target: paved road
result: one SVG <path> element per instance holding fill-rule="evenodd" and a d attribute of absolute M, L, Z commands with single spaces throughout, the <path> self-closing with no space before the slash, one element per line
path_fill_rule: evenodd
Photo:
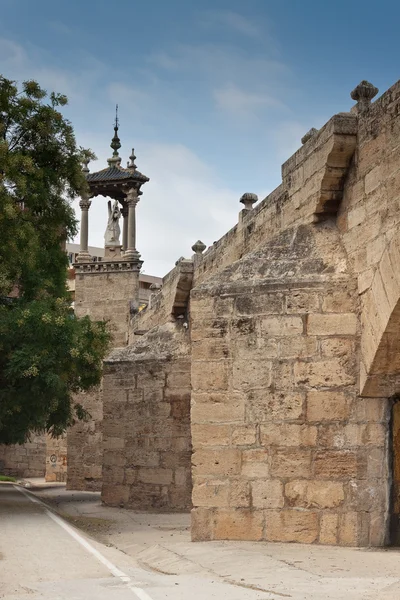
<path fill-rule="evenodd" d="M 51 512 L 32 495 L 14 485 L 0 484 L 0 597 L 9 600 L 208 600 L 260 600 L 277 599 L 276 595 L 246 589 L 216 580 L 208 576 L 184 575 L 174 576 L 155 573 L 142 569 L 129 557 L 114 548 L 110 548 L 84 536 L 80 531 L 74 529 L 58 516 Z"/>

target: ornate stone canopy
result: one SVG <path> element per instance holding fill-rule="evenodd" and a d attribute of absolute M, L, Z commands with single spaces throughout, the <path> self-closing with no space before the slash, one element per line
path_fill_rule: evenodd
<path fill-rule="evenodd" d="M 121 167 L 121 158 L 118 151 L 121 147 L 118 131 L 119 127 L 118 116 L 118 104 L 117 106 L 113 137 L 110 145 L 113 150 L 113 155 L 108 160 L 108 167 L 96 172 L 90 173 L 88 168 L 89 160 L 84 161 L 84 166 L 83 170 L 89 186 L 89 191 L 86 197 L 81 199 L 80 205 L 82 210 L 81 225 L 81 248 L 77 261 L 84 262 L 90 262 L 90 256 L 88 252 L 88 213 L 91 203 L 90 198 L 98 195 L 108 197 L 122 204 L 123 226 L 123 239 L 120 247 L 122 251 L 124 260 L 135 261 L 139 263 L 140 254 L 136 251 L 136 223 L 135 210 L 139 197 L 142 193 L 140 189 L 143 184 L 149 181 L 149 178 L 136 169 L 135 157 L 133 148 L 126 168 Z"/>

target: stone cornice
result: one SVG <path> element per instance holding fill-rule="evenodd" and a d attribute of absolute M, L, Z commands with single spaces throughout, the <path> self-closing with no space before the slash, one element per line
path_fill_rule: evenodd
<path fill-rule="evenodd" d="M 106 273 L 127 272 L 140 272 L 142 261 L 126 261 L 122 260 L 116 261 L 117 260 L 110 261 L 104 260 L 97 262 L 89 262 L 81 263 L 83 262 L 74 263 L 76 274 L 93 274 L 93 275 Z"/>

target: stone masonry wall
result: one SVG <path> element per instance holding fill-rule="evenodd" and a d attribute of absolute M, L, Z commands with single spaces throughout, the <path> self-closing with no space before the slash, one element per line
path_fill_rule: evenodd
<path fill-rule="evenodd" d="M 44 477 L 46 468 L 46 440 L 44 435 L 32 434 L 31 441 L 21 445 L 12 445 L 10 446 L 0 445 L 0 473 L 6 475 L 20 477 Z"/>
<path fill-rule="evenodd" d="M 190 351 L 188 333 L 181 325 L 169 323 L 141 337 L 134 346 L 114 351 L 106 361 L 103 380 L 104 428 L 104 450 L 102 499 L 107 505 L 128 507 L 139 510 L 188 510 L 191 505 L 191 459 L 190 418 Z"/>
<path fill-rule="evenodd" d="M 360 325 L 356 280 L 347 267 L 347 260 L 335 224 L 329 223 L 303 226 L 288 231 L 256 253 L 250 254 L 192 292 L 191 302 L 192 374 L 193 511 L 192 516 L 192 536 L 194 540 L 233 539 L 351 545 L 382 545 L 385 540 L 388 505 L 387 430 L 388 404 L 379 399 L 363 399 L 358 396 L 358 362 Z"/>
<path fill-rule="evenodd" d="M 66 435 L 61 436 L 58 438 L 53 438 L 47 434 L 46 439 L 46 469 L 45 478 L 47 482 L 66 482 L 67 478 L 67 442 Z"/>
<path fill-rule="evenodd" d="M 84 272 L 76 274 L 75 313 L 79 318 L 89 314 L 92 320 L 108 320 L 113 336 L 112 347 L 126 346 L 130 309 L 130 300 L 135 297 L 135 291 L 138 285 L 138 276 L 137 272 L 116 270 L 115 272 Z M 89 393 L 81 394 L 76 397 L 76 401 L 80 402 L 92 417 L 86 422 L 79 421 L 67 431 L 68 463 L 67 489 L 100 491 L 102 478 L 102 421 L 103 415 L 101 387 Z"/>

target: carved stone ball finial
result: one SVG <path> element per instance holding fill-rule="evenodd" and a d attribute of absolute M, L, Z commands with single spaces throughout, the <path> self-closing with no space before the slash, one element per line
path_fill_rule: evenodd
<path fill-rule="evenodd" d="M 191 249 L 197 254 L 195 255 L 202 255 L 202 254 L 206 248 L 206 245 L 200 240 L 198 240 L 192 247 Z"/>
<path fill-rule="evenodd" d="M 301 142 L 303 145 L 318 133 L 318 131 L 316 128 L 312 128 L 301 138 Z"/>
<path fill-rule="evenodd" d="M 379 90 L 374 85 L 364 79 L 351 93 L 351 98 L 357 102 L 357 107 L 359 112 L 365 112 L 369 107 L 372 99 L 378 94 Z"/>
<path fill-rule="evenodd" d="M 258 201 L 258 197 L 256 194 L 252 193 L 245 193 L 240 197 L 240 202 L 244 204 L 244 210 L 252 210 L 253 206 L 253 204 L 257 202 Z"/>

